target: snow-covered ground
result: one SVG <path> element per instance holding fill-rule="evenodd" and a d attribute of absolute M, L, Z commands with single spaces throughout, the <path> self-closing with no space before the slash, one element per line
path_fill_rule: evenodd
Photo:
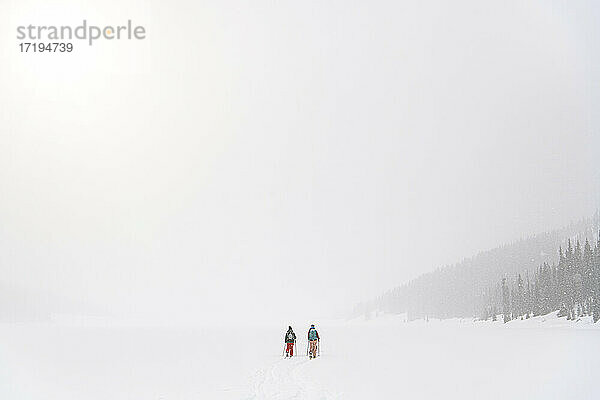
<path fill-rule="evenodd" d="M 89 323 L 84 326 L 69 324 L 0 324 L 0 399 L 12 400 L 161 399 L 512 399 L 600 399 L 600 324 L 593 324 L 588 319 L 572 322 L 549 315 L 507 324 L 466 320 L 418 321 L 406 323 L 402 317 L 387 316 L 365 321 L 332 321 L 317 324 L 322 338 L 322 356 L 314 361 L 306 357 L 305 326 L 294 326 L 300 338 L 298 346 L 301 355 L 292 359 L 282 359 L 284 326 L 238 327 L 214 326 L 203 328 L 116 327 Z"/>

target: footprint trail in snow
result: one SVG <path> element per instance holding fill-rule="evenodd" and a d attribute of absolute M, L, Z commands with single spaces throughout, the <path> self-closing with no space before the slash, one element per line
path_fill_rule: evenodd
<path fill-rule="evenodd" d="M 249 399 L 258 400 L 280 400 L 291 399 L 324 400 L 340 399 L 341 395 L 331 393 L 315 382 L 311 382 L 306 376 L 311 363 L 318 363 L 320 359 L 310 360 L 305 356 L 298 356 L 290 359 L 280 359 L 258 373 L 256 379 L 254 387 L 254 395 Z"/>

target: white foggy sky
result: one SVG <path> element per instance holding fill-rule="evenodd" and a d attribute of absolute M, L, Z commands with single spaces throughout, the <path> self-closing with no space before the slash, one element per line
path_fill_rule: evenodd
<path fill-rule="evenodd" d="M 592 214 L 600 204 L 599 133 L 599 7 L 591 2 L 361 2 L 54 1 L 0 0 L 0 283 L 57 293 L 113 311 L 233 317 L 281 316 L 284 308 L 309 317 L 318 303 L 323 310 L 347 307 L 436 267 L 535 232 L 544 231 Z M 84 18 L 94 25 L 121 25 L 129 19 L 146 27 L 145 41 L 97 42 L 91 47 L 77 40 L 72 54 L 20 54 L 16 37 L 17 25 L 79 25 Z"/>

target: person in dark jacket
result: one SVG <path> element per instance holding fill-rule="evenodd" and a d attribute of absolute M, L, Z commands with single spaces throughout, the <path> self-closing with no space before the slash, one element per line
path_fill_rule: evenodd
<path fill-rule="evenodd" d="M 285 335 L 284 340 L 286 344 L 286 357 L 292 357 L 294 352 L 294 345 L 296 341 L 296 336 L 291 326 L 289 326 L 289 328 Z"/>
<path fill-rule="evenodd" d="M 316 358 L 317 354 L 318 345 L 320 338 L 318 333 L 313 323 L 310 328 L 308 332 L 309 350 L 309 358 Z"/>

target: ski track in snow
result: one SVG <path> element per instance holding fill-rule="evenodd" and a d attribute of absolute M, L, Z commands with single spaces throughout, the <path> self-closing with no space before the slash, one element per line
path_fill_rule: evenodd
<path fill-rule="evenodd" d="M 280 359 L 264 369 L 259 371 L 255 379 L 254 390 L 254 394 L 248 399 L 257 400 L 279 400 L 296 399 L 319 400 L 333 400 L 341 398 L 341 394 L 332 393 L 326 390 L 321 386 L 314 382 L 309 381 L 304 374 L 310 366 L 310 363 L 317 363 L 322 361 L 318 358 L 310 361 L 306 356 L 297 356 L 290 359 Z"/>

